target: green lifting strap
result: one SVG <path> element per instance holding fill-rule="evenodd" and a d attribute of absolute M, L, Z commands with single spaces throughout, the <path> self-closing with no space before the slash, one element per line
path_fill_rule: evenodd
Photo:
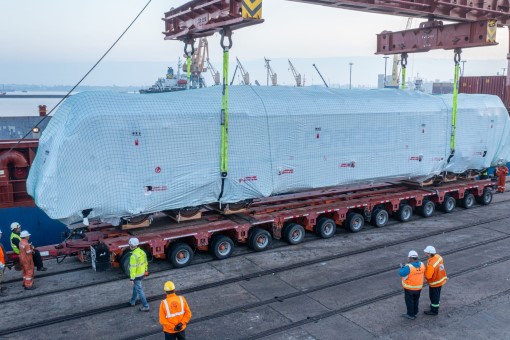
<path fill-rule="evenodd" d="M 451 122 L 452 128 L 450 144 L 450 146 L 452 156 L 455 151 L 456 124 L 457 120 L 458 97 L 458 87 L 460 68 L 459 62 L 456 61 L 455 66 L 455 71 L 453 89 L 453 94 L 452 117 L 452 124 Z"/>
<path fill-rule="evenodd" d="M 402 84 L 401 89 L 404 90 L 406 86 L 406 81 L 405 83 L 406 75 L 406 67 L 402 67 Z"/>
<path fill-rule="evenodd" d="M 188 54 L 187 57 L 187 88 L 189 89 L 191 85 L 191 54 Z"/>
<path fill-rule="evenodd" d="M 224 47 L 223 60 L 223 86 L 222 99 L 221 122 L 221 140 L 220 169 L 221 175 L 224 179 L 228 173 L 228 112 L 228 83 L 229 49 Z"/>

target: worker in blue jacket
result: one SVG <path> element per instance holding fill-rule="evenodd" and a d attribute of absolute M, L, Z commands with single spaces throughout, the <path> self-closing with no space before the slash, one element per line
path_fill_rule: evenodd
<path fill-rule="evenodd" d="M 409 261 L 405 264 L 400 264 L 399 276 L 401 276 L 402 284 L 405 294 L 405 301 L 407 309 L 407 313 L 401 315 L 404 317 L 411 320 L 415 320 L 418 313 L 419 300 L 424 281 L 425 265 L 419 261 L 417 251 L 411 250 L 408 255 Z"/>

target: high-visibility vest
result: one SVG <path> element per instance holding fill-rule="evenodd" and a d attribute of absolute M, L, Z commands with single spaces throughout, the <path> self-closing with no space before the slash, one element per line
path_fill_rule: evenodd
<path fill-rule="evenodd" d="M 410 264 L 407 264 L 410 270 L 410 272 L 407 276 L 403 277 L 402 278 L 402 285 L 405 289 L 410 290 L 421 290 L 423 286 L 424 280 L 424 276 L 425 268 L 424 264 L 420 262 L 420 266 L 421 267 L 417 268 Z"/>
<path fill-rule="evenodd" d="M 430 287 L 439 287 L 445 284 L 448 278 L 445 270 L 443 258 L 437 254 L 427 260 L 427 265 L 425 273 L 426 280 Z"/>
<path fill-rule="evenodd" d="M 20 235 L 13 232 L 12 231 L 10 238 L 11 247 L 14 253 L 19 255 L 20 253 L 19 248 L 13 243 L 13 239 L 18 239 L 21 243 L 21 239 Z"/>
<path fill-rule="evenodd" d="M 130 267 L 129 265 L 130 273 L 130 279 L 133 280 L 136 278 L 144 277 L 145 272 L 148 271 L 148 265 L 146 253 L 140 248 L 136 248 L 132 253 L 130 257 Z"/>
<path fill-rule="evenodd" d="M 159 313 L 159 321 L 163 328 L 164 332 L 169 333 L 176 333 L 175 326 L 180 323 L 183 325 L 181 331 L 184 330 L 192 315 L 186 300 L 183 296 L 177 296 L 175 293 L 167 295 L 166 299 L 161 301 Z"/>
<path fill-rule="evenodd" d="M 3 250 L 3 248 L 0 244 L 0 264 L 2 267 L 1 269 L 0 267 L 0 271 L 2 269 L 5 264 L 5 256 Z"/>

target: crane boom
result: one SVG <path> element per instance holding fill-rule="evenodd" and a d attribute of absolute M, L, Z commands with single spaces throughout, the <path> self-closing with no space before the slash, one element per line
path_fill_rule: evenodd
<path fill-rule="evenodd" d="M 290 60 L 289 58 L 288 62 L 291 70 L 293 74 L 294 78 L 296 82 L 296 86 L 299 87 L 304 86 L 304 80 L 301 75 L 296 69 Z"/>
<path fill-rule="evenodd" d="M 315 64 L 313 64 L 313 66 L 316 70 L 319 75 L 324 83 L 326 87 L 329 87 L 322 75 Z"/>
<path fill-rule="evenodd" d="M 238 58 L 236 56 L 237 65 L 242 77 L 242 84 L 245 85 L 250 85 L 250 77 L 248 72 L 246 72 L 246 71 Z"/>
<path fill-rule="evenodd" d="M 209 58 L 207 58 L 207 65 L 210 71 L 215 85 L 219 85 L 220 83 L 220 75 L 219 70 L 218 72 L 210 62 Z"/>

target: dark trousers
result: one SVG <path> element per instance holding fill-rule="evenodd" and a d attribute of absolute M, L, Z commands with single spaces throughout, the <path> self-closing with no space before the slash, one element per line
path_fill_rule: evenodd
<path fill-rule="evenodd" d="M 438 314 L 440 299 L 441 290 L 442 286 L 438 287 L 429 287 L 429 296 L 431 304 L 430 307 L 431 312 Z"/>
<path fill-rule="evenodd" d="M 418 314 L 419 300 L 421 292 L 421 290 L 410 290 L 404 289 L 405 293 L 405 301 L 407 309 L 407 315 L 411 316 L 415 316 Z"/>
<path fill-rule="evenodd" d="M 164 332 L 165 336 L 165 340 L 185 340 L 185 330 L 182 331 L 177 333 L 170 333 Z"/>
<path fill-rule="evenodd" d="M 33 257 L 34 265 L 37 269 L 41 269 L 43 266 L 43 261 L 39 251 L 36 248 L 34 251 Z"/>

